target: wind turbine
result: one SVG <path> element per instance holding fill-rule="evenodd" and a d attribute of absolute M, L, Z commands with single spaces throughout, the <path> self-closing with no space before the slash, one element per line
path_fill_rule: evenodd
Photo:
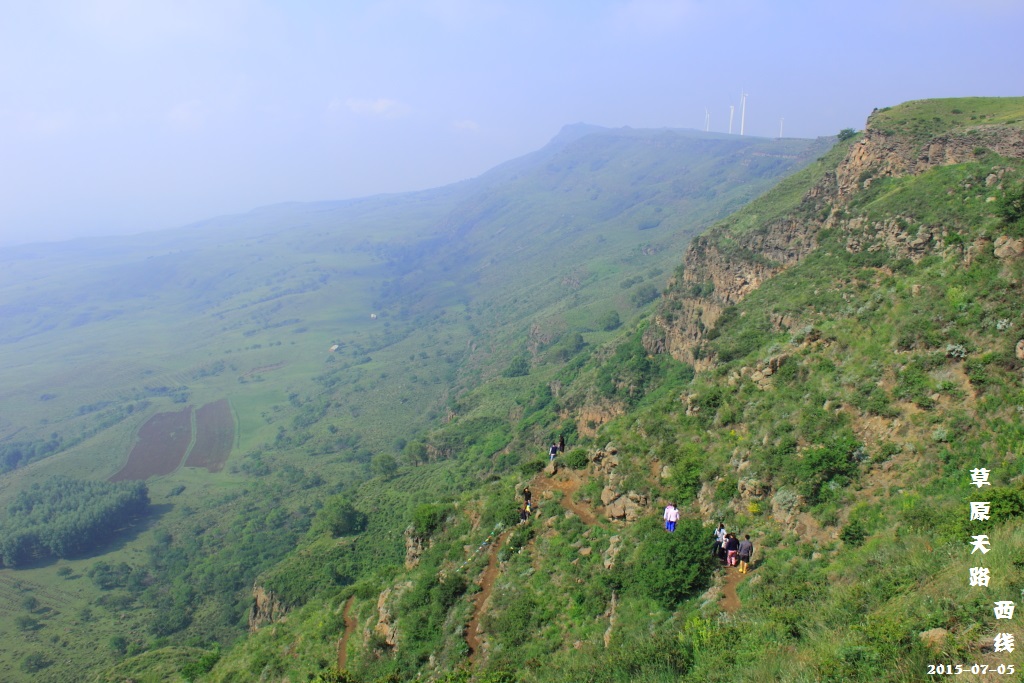
<path fill-rule="evenodd" d="M 705 132 L 709 132 L 710 116 L 709 110 L 706 107 L 705 112 Z"/>
<path fill-rule="evenodd" d="M 741 120 L 740 135 L 743 136 L 745 131 L 745 107 L 747 95 L 746 93 L 741 92 Z"/>
<path fill-rule="evenodd" d="M 728 131 L 731 135 L 733 131 L 733 123 L 735 107 L 734 105 L 729 105 L 729 127 Z"/>
<path fill-rule="evenodd" d="M 783 126 L 784 118 L 780 117 L 779 138 L 781 140 L 783 136 Z"/>

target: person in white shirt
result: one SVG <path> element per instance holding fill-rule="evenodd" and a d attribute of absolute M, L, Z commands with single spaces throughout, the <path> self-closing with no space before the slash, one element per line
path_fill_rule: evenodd
<path fill-rule="evenodd" d="M 665 521 L 665 527 L 668 532 L 675 532 L 676 524 L 679 519 L 679 512 L 674 503 L 670 503 L 665 509 L 663 517 Z"/>

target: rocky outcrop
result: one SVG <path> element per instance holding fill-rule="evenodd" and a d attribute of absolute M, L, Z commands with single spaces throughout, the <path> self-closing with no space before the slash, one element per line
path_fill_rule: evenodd
<path fill-rule="evenodd" d="M 412 525 L 406 529 L 404 536 L 406 549 L 406 556 L 404 564 L 406 570 L 410 570 L 418 566 L 419 560 L 426 548 L 425 539 L 416 536 Z"/>
<path fill-rule="evenodd" d="M 275 596 L 273 592 L 267 590 L 258 583 L 253 586 L 253 597 L 254 601 L 249 613 L 248 626 L 250 632 L 255 632 L 265 625 L 283 620 L 288 610 L 287 606 Z"/>
<path fill-rule="evenodd" d="M 562 414 L 562 419 L 575 419 L 578 435 L 585 437 L 597 437 L 598 430 L 602 425 L 623 414 L 625 409 L 621 406 L 609 403 L 601 404 L 588 404 L 575 411 L 567 411 Z"/>
<path fill-rule="evenodd" d="M 752 367 L 745 366 L 731 373 L 726 381 L 731 386 L 736 386 L 745 378 L 751 380 L 760 390 L 767 390 L 771 388 L 771 379 L 789 359 L 789 354 L 781 354 L 759 363 Z M 687 414 L 694 414 L 699 411 L 699 407 L 694 409 L 692 398 L 687 405 Z"/>
<path fill-rule="evenodd" d="M 613 497 L 605 505 L 605 513 L 609 520 L 618 520 L 633 523 L 643 514 L 644 510 L 649 504 L 647 496 L 630 491 L 622 495 L 616 495 L 607 487 L 602 494 L 602 503 L 606 498 L 606 493 L 610 493 Z"/>
<path fill-rule="evenodd" d="M 643 340 L 649 354 L 666 353 L 703 371 L 712 367 L 718 362 L 705 344 L 726 309 L 740 302 L 769 279 L 797 264 L 817 248 L 817 236 L 823 228 L 848 232 L 846 247 L 850 252 L 888 250 L 899 257 L 918 258 L 947 246 L 948 231 L 942 226 L 916 225 L 897 216 L 871 225 L 860 219 L 849 220 L 844 209 L 853 197 L 878 178 L 920 174 L 934 167 L 974 160 L 980 148 L 1013 158 L 1024 158 L 1024 131 L 1015 127 L 992 125 L 968 127 L 924 139 L 911 133 L 889 130 L 869 119 L 867 130 L 833 172 L 825 172 L 787 216 L 761 223 L 747 215 L 744 225 L 725 223 L 695 239 L 687 250 L 680 273 L 670 281 L 668 291 Z M 992 244 L 998 259 L 1015 259 L 1024 255 L 1024 241 L 1003 236 Z M 995 201 L 994 193 L 1002 188 L 1002 169 L 995 169 L 972 189 L 982 192 L 984 201 Z M 778 329 L 794 325 L 794 320 L 771 320 Z"/>
<path fill-rule="evenodd" d="M 1014 239 L 1004 235 L 995 239 L 993 246 L 994 255 L 997 259 L 1004 260 L 1012 260 L 1020 258 L 1024 255 L 1024 239 Z"/>
<path fill-rule="evenodd" d="M 815 235 L 821 226 L 815 222 L 784 219 L 733 239 L 722 241 L 720 232 L 713 232 L 695 239 L 686 252 L 681 278 L 671 280 L 667 300 L 645 333 L 644 344 L 649 353 L 667 353 L 702 370 L 714 365 L 714 359 L 701 357 L 696 351 L 711 329 L 716 325 L 724 309 L 741 301 L 765 281 L 799 262 L 817 247 Z M 807 201 L 814 204 L 832 192 L 822 185 Z"/>
<path fill-rule="evenodd" d="M 1024 158 L 1024 131 L 1014 127 L 993 125 L 977 126 L 923 140 L 909 136 L 878 129 L 870 117 L 863 138 L 852 146 L 845 160 L 835 171 L 839 203 L 843 202 L 877 178 L 920 174 L 934 167 L 961 163 L 975 159 L 975 149 L 984 148 L 1009 158 Z"/>
<path fill-rule="evenodd" d="M 374 628 L 374 632 L 383 642 L 387 646 L 391 648 L 397 648 L 399 639 L 393 607 L 397 600 L 408 590 L 413 586 L 412 582 L 403 582 L 391 588 L 386 589 L 379 595 L 377 604 L 378 620 Z"/>

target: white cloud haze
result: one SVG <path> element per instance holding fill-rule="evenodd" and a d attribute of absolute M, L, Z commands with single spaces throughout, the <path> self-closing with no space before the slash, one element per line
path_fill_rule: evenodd
<path fill-rule="evenodd" d="M 1024 95 L 1018 32 L 1024 21 L 1024 3 L 1005 0 L 867 1 L 854 5 L 800 2 L 671 0 L 360 0 L 345 2 L 272 3 L 259 0 L 44 0 L 6 5 L 0 32 L 0 244 L 163 228 L 276 202 L 335 199 L 432 187 L 463 179 L 544 145 L 564 124 L 582 121 L 607 126 L 703 128 L 705 107 L 711 112 L 711 130 L 724 131 L 741 88 L 748 92 L 747 134 L 773 137 L 783 116 L 786 135 L 810 137 L 861 126 L 872 108 L 924 97 Z"/>

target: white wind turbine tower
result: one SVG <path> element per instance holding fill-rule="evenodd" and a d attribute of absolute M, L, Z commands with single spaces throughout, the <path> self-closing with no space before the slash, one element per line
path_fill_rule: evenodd
<path fill-rule="evenodd" d="M 783 136 L 783 126 L 784 118 L 780 117 L 779 138 L 781 140 Z"/>
<path fill-rule="evenodd" d="M 710 113 L 707 107 L 705 110 L 705 132 L 709 132 L 710 117 Z"/>
<path fill-rule="evenodd" d="M 733 123 L 735 107 L 734 105 L 729 105 L 729 127 L 728 131 L 731 135 L 733 131 Z"/>
<path fill-rule="evenodd" d="M 741 120 L 740 135 L 743 136 L 745 131 L 745 107 L 747 95 L 746 93 L 741 92 Z"/>

